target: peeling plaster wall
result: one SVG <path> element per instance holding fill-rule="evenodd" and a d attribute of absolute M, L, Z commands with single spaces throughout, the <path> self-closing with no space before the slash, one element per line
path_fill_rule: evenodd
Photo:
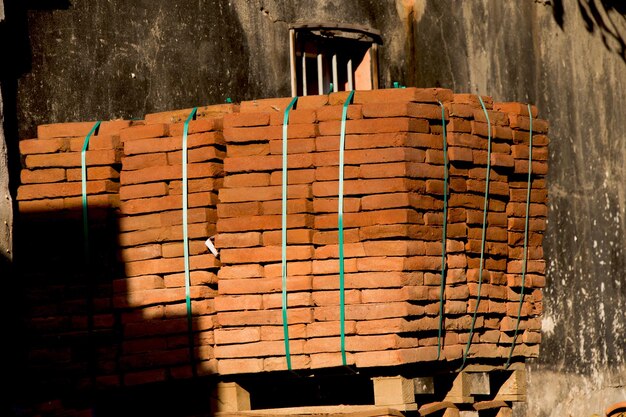
<path fill-rule="evenodd" d="M 0 94 L 0 273 L 3 277 L 8 270 L 10 261 L 12 257 L 12 226 L 13 222 L 12 199 L 9 190 L 9 177 L 8 150 L 5 138 L 4 125 L 4 116 L 2 96 Z M 0 0 L 0 25 L 4 19 L 4 1 Z"/>
<path fill-rule="evenodd" d="M 555 23 L 549 7 L 538 6 L 535 23 L 539 31 L 536 100 L 551 123 L 552 146 L 550 152 L 551 171 L 549 177 L 550 211 L 546 245 L 549 285 L 545 293 L 545 305 L 543 353 L 532 369 L 531 377 L 536 384 L 530 398 L 544 398 L 540 401 L 529 402 L 529 415 L 554 416 L 580 410 L 581 415 L 601 414 L 607 405 L 626 400 L 626 227 L 626 133 L 623 128 L 626 117 L 626 99 L 623 88 L 626 78 L 626 63 L 624 56 L 606 47 L 602 38 L 608 35 L 597 26 L 592 34 L 588 32 L 581 12 L 573 0 L 564 3 L 564 22 L 562 31 Z M 626 37 L 626 15 L 612 14 L 611 18 L 622 27 L 621 36 Z M 563 394 L 549 401 L 544 396 L 554 390 Z"/>
<path fill-rule="evenodd" d="M 12 207 L 12 199 L 9 190 L 9 180 L 8 155 L 4 132 L 4 116 L 2 99 L 0 95 L 0 274 L 4 271 L 8 270 L 10 261 L 12 257 L 12 222 L 13 218 Z"/>
<path fill-rule="evenodd" d="M 626 8 L 608 0 L 398 0 L 394 1 L 360 0 L 287 1 L 271 0 L 190 0 L 94 1 L 76 0 L 58 9 L 30 10 L 27 14 L 33 68 L 19 80 L 16 110 L 21 138 L 34 135 L 36 124 L 75 120 L 142 117 L 145 113 L 225 101 L 289 95 L 288 24 L 303 21 L 335 21 L 369 26 L 382 31 L 384 43 L 380 51 L 380 86 L 390 86 L 394 80 L 406 85 L 447 87 L 460 92 L 482 92 L 498 100 L 535 102 L 551 124 L 550 172 L 549 177 L 550 209 L 544 254 L 548 262 L 548 287 L 545 293 L 544 341 L 539 359 L 531 364 L 528 405 L 517 414 L 538 417 L 601 414 L 607 405 L 626 398 L 626 253 L 625 213 L 626 209 L 626 98 L 623 93 L 626 76 L 624 41 L 626 37 Z M 601 5 L 601 13 L 589 13 L 590 4 Z"/>

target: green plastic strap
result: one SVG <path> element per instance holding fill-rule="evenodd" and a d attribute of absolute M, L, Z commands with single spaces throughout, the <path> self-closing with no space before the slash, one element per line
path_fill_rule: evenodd
<path fill-rule="evenodd" d="M 182 142 L 182 219 L 183 237 L 184 259 L 185 293 L 187 318 L 188 332 L 190 340 L 189 348 L 190 350 L 190 360 L 193 360 L 193 337 L 192 308 L 190 296 L 190 271 L 189 248 L 188 223 L 188 139 L 188 130 L 190 121 L 194 119 L 198 107 L 194 107 L 184 123 Z M 192 368 L 195 375 L 195 365 Z"/>
<path fill-rule="evenodd" d="M 443 329 L 444 307 L 444 300 L 446 277 L 445 269 L 446 263 L 446 248 L 447 226 L 448 200 L 448 167 L 447 144 L 447 140 L 445 114 L 445 109 L 443 103 L 439 102 L 441 107 L 442 119 L 442 137 L 444 164 L 444 185 L 443 189 L 444 197 L 443 218 L 442 241 L 442 249 L 441 272 L 439 318 L 438 335 L 438 344 L 437 359 L 440 359 L 442 344 L 441 342 Z"/>
<path fill-rule="evenodd" d="M 483 277 L 484 252 L 486 237 L 488 203 L 490 179 L 491 159 L 491 138 L 491 126 L 490 119 L 481 96 L 478 95 L 479 100 L 486 118 L 488 125 L 488 143 L 487 166 L 485 186 L 484 206 L 483 211 L 483 221 L 481 241 L 481 246 L 479 270 L 478 288 L 477 295 L 476 304 L 472 319 L 469 336 L 466 347 L 463 354 L 463 361 L 461 367 L 462 368 L 465 364 L 472 341 L 481 296 L 481 292 Z"/>
<path fill-rule="evenodd" d="M 89 245 L 89 226 L 88 211 L 87 188 L 87 178 L 86 155 L 91 136 L 96 132 L 102 121 L 97 121 L 86 136 L 83 145 L 81 152 L 81 179 L 82 201 L 82 214 L 83 226 L 84 248 L 85 263 L 89 263 L 90 252 Z"/>
<path fill-rule="evenodd" d="M 281 232 L 282 248 L 281 252 L 282 268 L 282 314 L 284 337 L 285 351 L 288 371 L 292 369 L 290 350 L 288 322 L 287 307 L 287 260 L 286 256 L 287 244 L 287 192 L 288 178 L 287 173 L 288 137 L 287 133 L 288 129 L 289 114 L 299 97 L 295 96 L 284 111 L 282 150 L 282 227 Z"/>
<path fill-rule="evenodd" d="M 531 193 L 532 158 L 533 135 L 532 116 L 531 106 L 528 103 L 528 111 L 530 120 L 529 137 L 529 148 L 528 169 L 527 192 L 527 196 L 525 218 L 524 241 L 523 251 L 522 272 L 522 277 L 520 297 L 516 324 L 512 344 L 505 367 L 508 368 L 510 364 L 514 350 L 518 333 L 524 297 L 524 296 L 527 262 L 527 248 L 528 242 L 529 220 L 530 197 Z"/>
<path fill-rule="evenodd" d="M 348 107 L 352 100 L 354 95 L 354 89 L 349 94 L 343 105 L 340 134 L 339 155 L 339 178 L 338 201 L 338 238 L 339 260 L 339 276 L 340 320 L 340 337 L 342 361 L 343 366 L 347 365 L 346 351 L 345 346 L 345 288 L 344 245 L 343 204 L 344 198 L 344 161 L 345 145 L 346 123 Z"/>

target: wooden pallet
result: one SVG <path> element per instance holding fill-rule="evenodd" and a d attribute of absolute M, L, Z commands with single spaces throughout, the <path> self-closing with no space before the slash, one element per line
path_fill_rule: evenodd
<path fill-rule="evenodd" d="M 319 406 L 315 407 L 301 407 L 245 411 L 225 412 L 216 412 L 215 417 L 259 417 L 278 416 L 301 417 L 405 417 L 402 413 L 397 410 L 390 408 L 371 406 Z"/>
<path fill-rule="evenodd" d="M 517 363 L 506 369 L 489 365 L 469 365 L 460 372 L 450 372 L 429 376 L 372 376 L 369 391 L 374 395 L 364 393 L 357 405 L 328 405 L 309 407 L 293 407 L 253 409 L 250 393 L 235 382 L 223 382 L 218 384 L 214 396 L 214 409 L 218 416 L 226 417 L 247 416 L 251 417 L 273 415 L 298 416 L 334 416 L 367 417 L 390 416 L 473 417 L 511 417 L 513 402 L 526 401 L 526 379 L 525 364 Z M 307 376 L 304 380 L 316 380 L 314 376 Z M 264 404 L 278 405 L 265 400 Z M 363 382 L 363 375 L 358 376 Z"/>

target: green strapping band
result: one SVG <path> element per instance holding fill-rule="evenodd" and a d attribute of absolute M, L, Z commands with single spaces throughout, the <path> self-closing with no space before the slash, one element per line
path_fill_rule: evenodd
<path fill-rule="evenodd" d="M 444 197 L 443 218 L 442 241 L 441 279 L 440 288 L 439 324 L 438 329 L 438 343 L 437 360 L 440 359 L 442 344 L 441 342 L 443 329 L 444 307 L 445 282 L 446 248 L 447 226 L 448 198 L 448 167 L 447 144 L 445 113 L 445 109 L 443 103 L 439 102 L 442 114 L 442 136 L 444 165 L 444 185 L 443 189 Z"/>
<path fill-rule="evenodd" d="M 97 121 L 91 129 L 85 138 L 81 152 L 81 178 L 82 200 L 82 214 L 83 226 L 84 248 L 84 252 L 85 262 L 88 263 L 90 255 L 89 244 L 89 226 L 88 211 L 87 188 L 87 178 L 86 155 L 91 136 L 96 132 L 102 121 Z"/>
<path fill-rule="evenodd" d="M 282 246 L 281 250 L 282 270 L 282 314 L 285 350 L 288 371 L 292 369 L 290 349 L 288 322 L 287 307 L 287 259 L 286 255 L 287 243 L 287 192 L 288 178 L 287 174 L 288 136 L 288 128 L 289 114 L 299 97 L 295 96 L 284 111 L 282 150 L 282 223 L 281 234 Z"/>
<path fill-rule="evenodd" d="M 338 238 L 339 260 L 339 276 L 340 320 L 340 337 L 342 361 L 343 366 L 347 365 L 346 351 L 345 346 L 345 292 L 344 259 L 344 238 L 343 215 L 344 185 L 344 163 L 346 123 L 348 107 L 352 100 L 354 95 L 354 89 L 349 94 L 343 105 L 340 134 L 339 155 L 339 178 L 338 201 Z"/>
<path fill-rule="evenodd" d="M 194 107 L 184 123 L 182 142 L 182 218 L 183 238 L 184 258 L 185 292 L 188 332 L 190 341 L 189 345 L 190 353 L 190 360 L 193 361 L 193 337 L 192 308 L 190 296 L 190 271 L 189 248 L 188 223 L 188 143 L 188 130 L 190 121 L 194 119 L 198 107 Z M 195 376 L 195 366 L 191 367 Z"/>
<path fill-rule="evenodd" d="M 522 277 L 520 298 L 516 324 L 512 344 L 506 364 L 505 368 L 509 367 L 516 343 L 516 339 L 518 334 L 524 297 L 527 261 L 527 252 L 529 223 L 529 213 L 531 190 L 532 160 L 533 133 L 532 118 L 532 113 L 530 104 L 528 104 L 528 111 L 530 120 L 529 135 L 529 148 L 528 169 L 527 192 L 527 196 L 525 218 L 524 241 L 523 251 L 522 272 Z"/>
<path fill-rule="evenodd" d="M 485 106 L 481 96 L 478 95 L 479 100 L 486 118 L 488 126 L 488 144 L 487 165 L 485 191 L 483 214 L 483 223 L 481 241 L 481 246 L 479 270 L 478 289 L 475 309 L 473 314 L 468 341 L 463 354 L 463 361 L 461 367 L 462 369 L 465 364 L 472 341 L 481 296 L 481 292 L 483 277 L 484 252 L 486 236 L 488 205 L 490 179 L 491 159 L 491 142 L 492 138 L 491 133 L 491 123 Z"/>

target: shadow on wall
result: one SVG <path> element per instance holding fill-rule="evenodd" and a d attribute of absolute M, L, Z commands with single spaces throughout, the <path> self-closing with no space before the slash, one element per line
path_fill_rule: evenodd
<path fill-rule="evenodd" d="M 591 33 L 598 31 L 602 38 L 604 44 L 607 49 L 618 54 L 626 63 L 626 3 L 622 0 L 577 0 L 578 8 L 581 16 L 584 21 L 586 29 Z M 552 0 L 553 14 L 555 20 L 559 26 L 563 29 L 564 19 L 566 12 L 563 4 L 563 0 Z"/>

